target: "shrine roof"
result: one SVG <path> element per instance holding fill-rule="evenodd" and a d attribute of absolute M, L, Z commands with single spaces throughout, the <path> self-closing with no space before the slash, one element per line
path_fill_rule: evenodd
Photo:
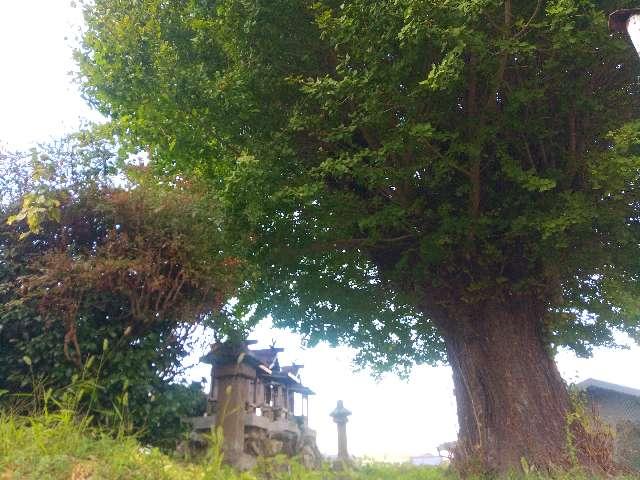
<path fill-rule="evenodd" d="M 303 365 L 294 364 L 283 367 L 279 367 L 278 356 L 285 349 L 273 347 L 253 350 L 249 349 L 249 345 L 254 345 L 256 341 L 246 341 L 239 343 L 217 343 L 212 346 L 211 351 L 200 359 L 203 363 L 218 364 L 239 363 L 243 362 L 256 368 L 263 381 L 285 385 L 289 390 L 306 395 L 315 395 L 312 390 L 303 385 L 298 374 Z"/>

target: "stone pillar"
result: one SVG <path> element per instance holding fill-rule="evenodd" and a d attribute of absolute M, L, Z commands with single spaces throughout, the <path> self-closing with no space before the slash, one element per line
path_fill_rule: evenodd
<path fill-rule="evenodd" d="M 218 386 L 216 427 L 222 427 L 223 435 L 223 443 L 222 447 L 225 462 L 237 467 L 241 466 L 243 461 L 244 445 L 245 409 L 247 402 L 250 398 L 250 382 L 256 378 L 255 370 L 244 364 L 236 362 L 217 366 L 215 375 Z"/>
<path fill-rule="evenodd" d="M 210 378 L 211 378 L 211 383 L 209 395 L 207 401 L 207 415 L 215 415 L 217 412 L 218 386 L 216 379 L 215 372 L 215 365 L 216 364 L 212 363 Z"/>
<path fill-rule="evenodd" d="M 256 399 L 255 402 L 258 407 L 262 408 L 265 402 L 265 396 L 264 385 L 260 379 L 258 378 L 256 381 L 256 396 L 255 394 Z"/>
<path fill-rule="evenodd" d="M 295 417 L 295 394 L 293 391 L 289 391 L 288 394 L 288 407 L 289 413 L 292 418 Z"/>
<path fill-rule="evenodd" d="M 346 425 L 348 421 L 348 418 L 352 413 L 344 407 L 342 400 L 338 400 L 336 409 L 330 414 L 337 426 L 338 434 L 338 463 L 347 464 L 352 463 L 348 452 L 347 443 Z"/>

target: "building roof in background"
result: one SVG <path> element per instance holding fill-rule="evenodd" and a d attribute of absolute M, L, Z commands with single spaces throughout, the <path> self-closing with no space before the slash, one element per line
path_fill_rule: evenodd
<path fill-rule="evenodd" d="M 603 381 L 595 379 L 590 378 L 581 382 L 576 385 L 579 390 L 587 390 L 591 388 L 596 388 L 598 389 L 611 391 L 623 394 L 640 398 L 640 390 Z"/>

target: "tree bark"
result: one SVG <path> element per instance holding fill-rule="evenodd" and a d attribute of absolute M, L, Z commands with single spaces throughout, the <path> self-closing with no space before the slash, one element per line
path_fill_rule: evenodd
<path fill-rule="evenodd" d="M 576 462 L 593 470 L 607 470 L 606 465 L 594 465 L 594 461 L 583 450 L 585 445 L 592 447 L 595 443 L 586 439 L 588 435 L 580 425 L 570 424 L 568 420 L 572 407 L 569 395 L 553 359 L 544 342 L 542 332 L 544 309 L 532 301 L 510 298 L 506 301 L 491 301 L 468 308 L 454 318 L 436 320 L 445 338 L 449 362 L 452 367 L 459 421 L 459 437 L 454 461 L 463 476 L 478 473 L 503 473 L 529 466 L 543 471 L 555 468 L 567 468 Z M 608 453 L 599 451 L 606 464 L 609 458 Z"/>

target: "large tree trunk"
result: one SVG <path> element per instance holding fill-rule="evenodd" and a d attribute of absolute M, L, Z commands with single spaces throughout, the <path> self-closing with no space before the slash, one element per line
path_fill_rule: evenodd
<path fill-rule="evenodd" d="M 569 395 L 542 336 L 543 309 L 533 301 L 509 298 L 508 301 L 494 301 L 461 310 L 454 318 L 436 320 L 445 338 L 449 361 L 452 366 L 460 429 L 455 461 L 462 473 L 485 472 L 502 473 L 528 466 L 534 466 L 539 469 L 566 468 L 576 461 L 590 469 L 607 468 L 610 461 L 609 452 L 597 452 L 603 459 L 595 460 L 585 453 L 585 447 L 593 448 L 601 440 L 588 438 L 589 434 L 578 424 L 568 422 L 572 407 Z"/>

